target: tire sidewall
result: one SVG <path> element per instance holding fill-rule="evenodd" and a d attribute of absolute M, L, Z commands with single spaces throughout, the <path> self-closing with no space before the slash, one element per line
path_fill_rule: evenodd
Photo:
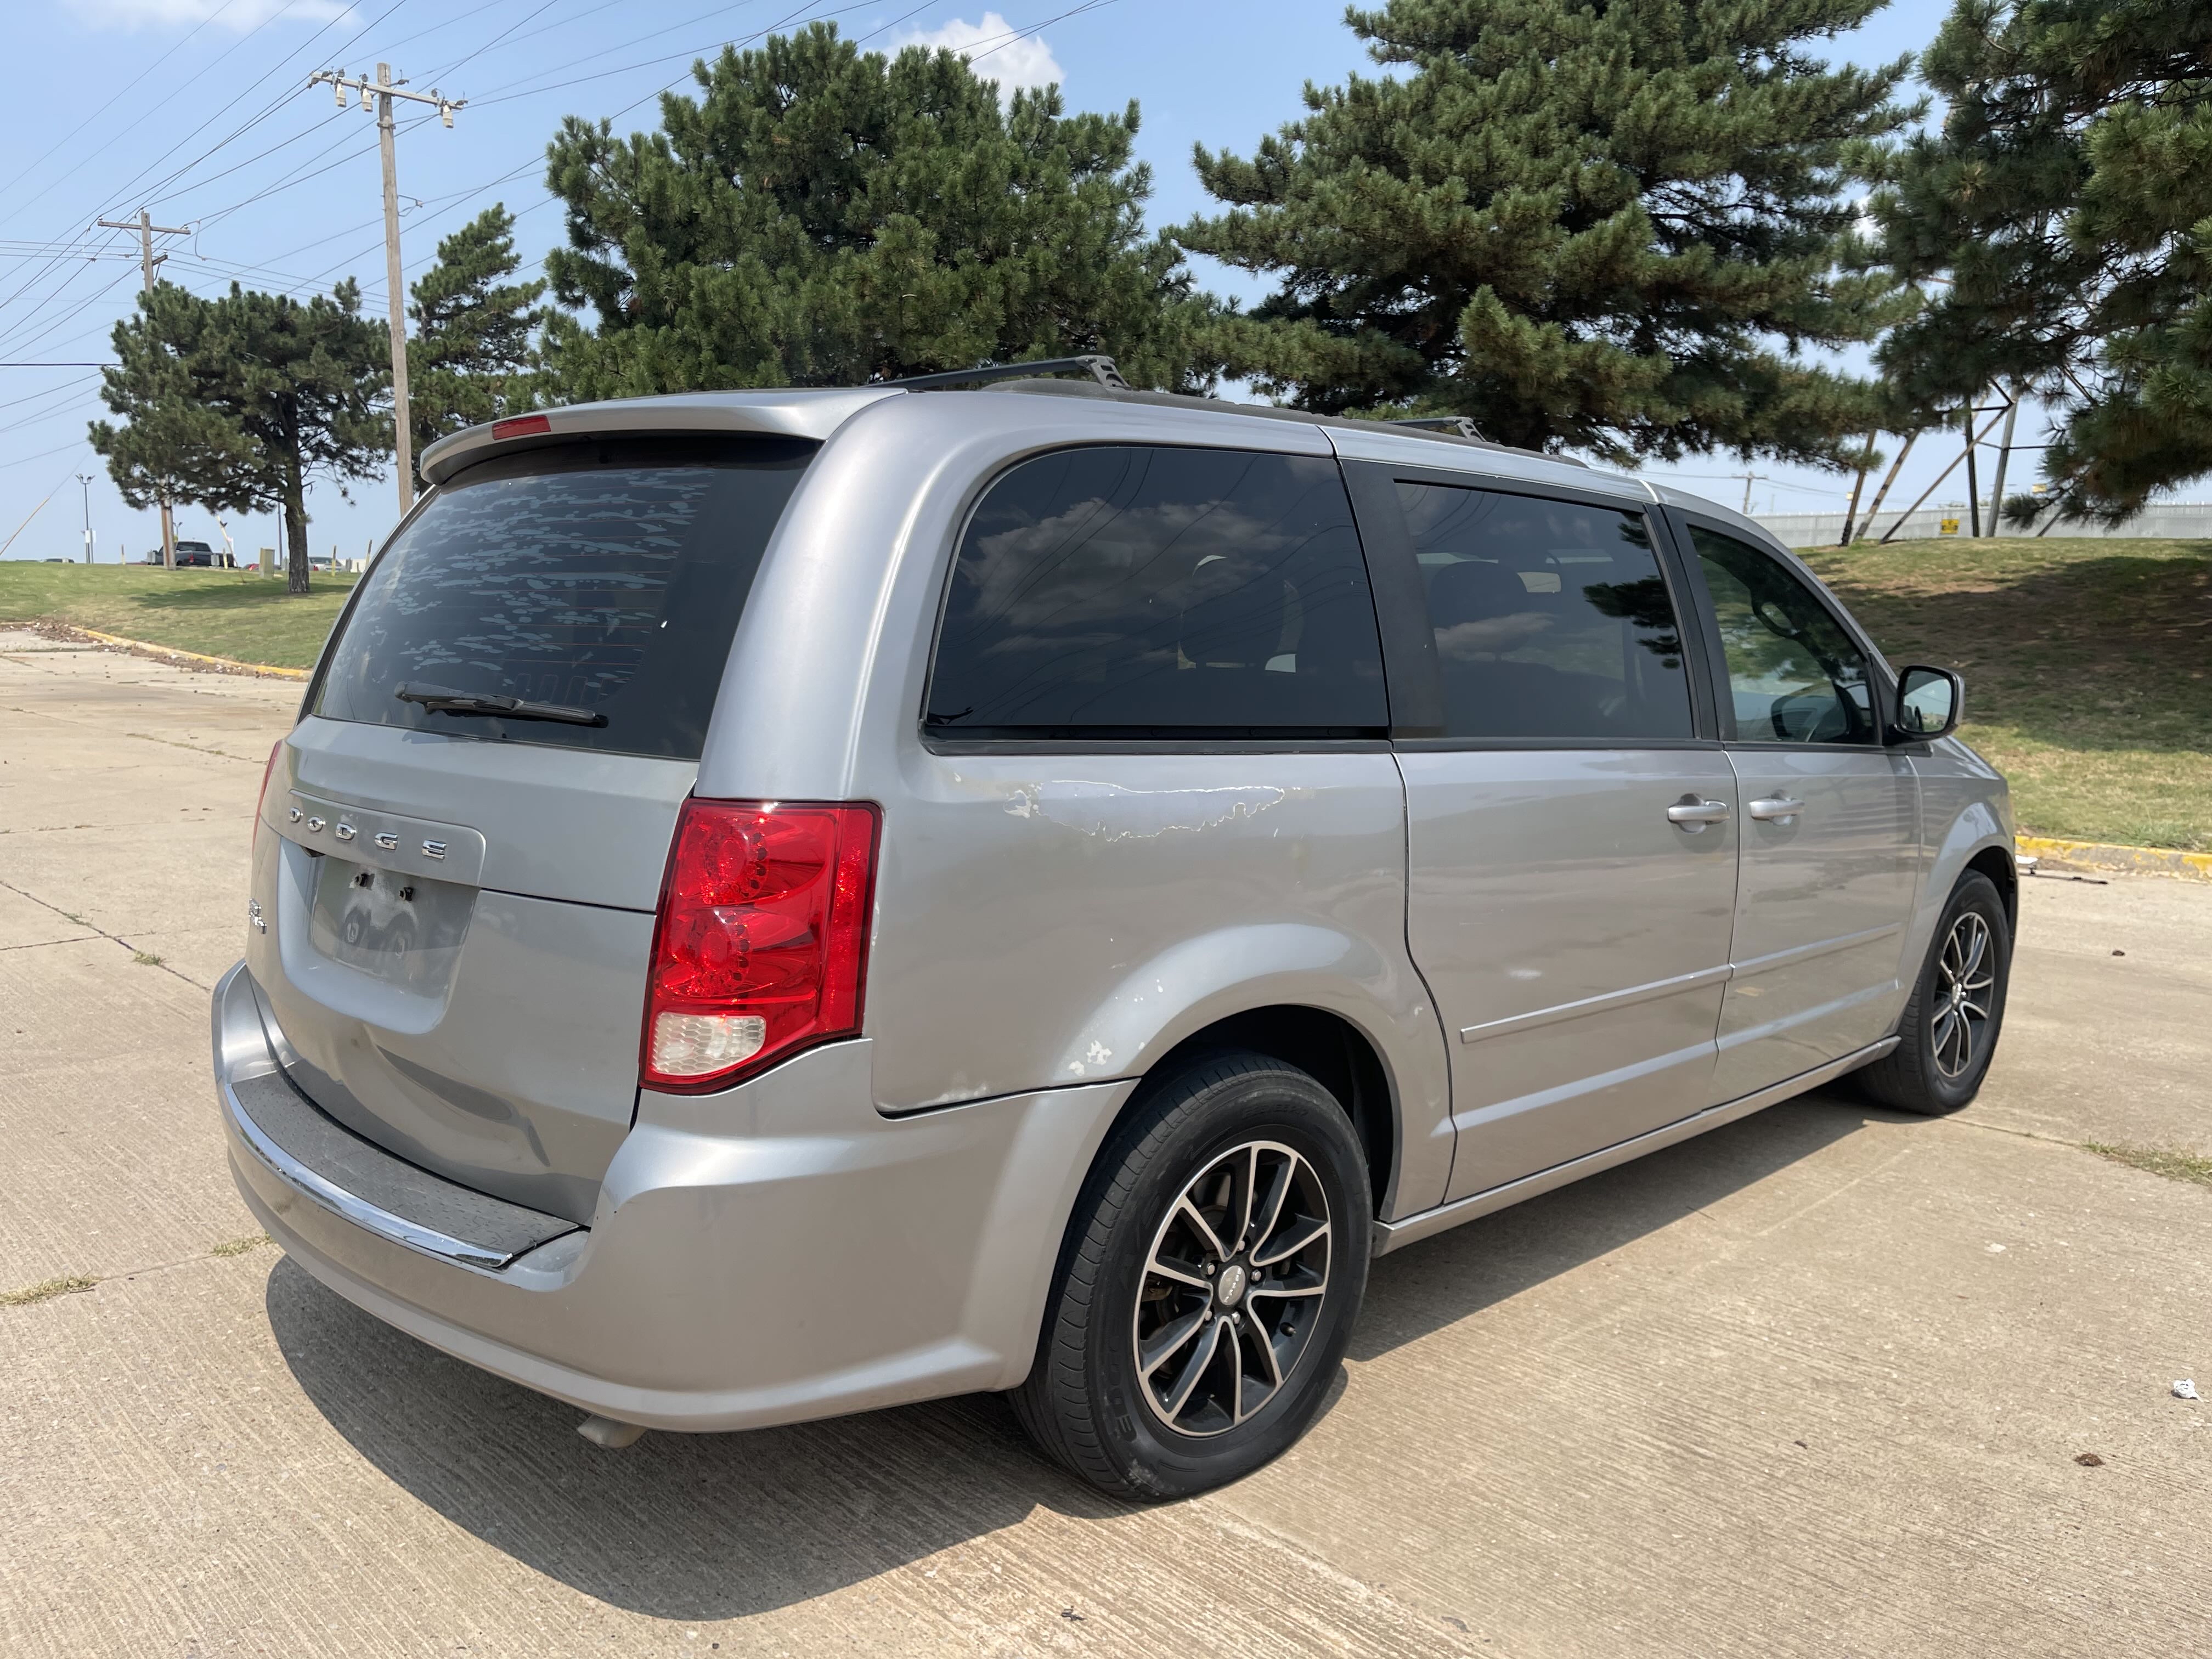
<path fill-rule="evenodd" d="M 2008 999 L 2012 943 L 2009 922 L 1996 886 L 1984 876 L 1974 872 L 1960 881 L 1946 906 L 1931 943 L 1914 1002 L 1914 1048 L 1923 1086 L 1941 1111 L 1959 1110 L 1977 1096 L 1993 1059 L 2001 1032 Z M 1970 909 L 1978 912 L 1990 928 L 1996 959 L 1989 1017 L 1984 1030 L 1980 1053 L 1967 1072 L 1957 1079 L 1946 1079 L 1936 1065 L 1934 1035 L 1942 954 L 1961 915 Z"/>
<path fill-rule="evenodd" d="M 1103 1255 L 1093 1290 L 1087 1381 L 1105 1451 L 1132 1488 L 1158 1498 L 1179 1497 L 1218 1486 L 1269 1462 L 1301 1437 L 1325 1405 L 1351 1334 L 1366 1277 L 1371 1244 L 1366 1169 L 1350 1125 L 1334 1100 L 1304 1073 L 1274 1068 L 1234 1077 L 1204 1090 L 1197 1109 L 1145 1158 Z M 1321 1179 L 1330 1206 L 1329 1289 L 1316 1328 L 1285 1386 L 1245 1423 L 1203 1438 L 1177 1434 L 1158 1420 L 1142 1395 L 1135 1368 L 1133 1322 L 1144 1265 L 1162 1219 L 1189 1180 L 1222 1153 L 1252 1140 L 1278 1140 L 1302 1155 Z"/>

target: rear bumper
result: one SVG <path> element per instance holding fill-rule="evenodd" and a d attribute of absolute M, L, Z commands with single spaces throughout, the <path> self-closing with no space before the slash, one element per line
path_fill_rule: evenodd
<path fill-rule="evenodd" d="M 212 1010 L 216 1084 L 238 1189 L 273 1238 L 313 1277 L 383 1320 L 460 1358 L 594 1413 L 653 1427 L 700 1431 L 762 1426 L 1018 1383 L 1029 1369 L 1060 1238 L 1083 1176 L 1130 1084 L 1050 1090 L 888 1120 L 875 1111 L 866 1040 L 817 1049 L 726 1094 L 700 1097 L 642 1097 L 638 1118 L 607 1171 L 587 1230 L 548 1218 L 547 1241 L 531 1244 L 527 1211 L 487 1219 L 466 1190 L 414 1170 L 443 1192 L 402 1192 L 370 1148 L 353 1160 L 302 1155 L 299 1125 L 272 1136 L 267 1097 L 276 1065 L 243 963 L 217 984 Z"/>

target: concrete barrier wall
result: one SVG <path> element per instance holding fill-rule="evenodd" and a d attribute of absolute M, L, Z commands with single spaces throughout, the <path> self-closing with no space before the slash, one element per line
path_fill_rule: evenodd
<path fill-rule="evenodd" d="M 2048 532 L 2051 536 L 2212 539 L 2212 501 L 2160 504 L 2113 528 L 2087 525 L 2051 524 Z M 1893 536 L 1890 529 L 1898 519 L 1897 510 L 1887 505 L 1870 533 L 1896 540 L 1933 538 L 1948 534 L 1966 537 L 1971 524 L 1964 503 L 1923 508 L 1910 515 Z M 1792 548 L 1837 546 L 1843 533 L 1844 514 L 1836 511 L 1815 514 L 1755 515 L 1758 521 Z M 1869 532 L 1863 523 L 1856 532 L 1864 538 Z M 1956 526 L 1947 533 L 1942 526 L 1949 521 Z M 2008 534 L 2035 533 L 2008 529 Z"/>

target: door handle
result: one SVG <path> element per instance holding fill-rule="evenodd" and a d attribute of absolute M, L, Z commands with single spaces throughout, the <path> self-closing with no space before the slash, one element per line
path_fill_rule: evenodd
<path fill-rule="evenodd" d="M 1726 821 L 1732 810 L 1727 802 L 1703 799 L 1691 793 L 1665 810 L 1668 819 L 1688 834 L 1702 833 L 1707 825 Z"/>
<path fill-rule="evenodd" d="M 1802 800 L 1786 798 L 1769 798 L 1752 800 L 1747 806 L 1748 816 L 1757 820 L 1785 823 L 1792 821 L 1803 811 L 1804 804 Z"/>

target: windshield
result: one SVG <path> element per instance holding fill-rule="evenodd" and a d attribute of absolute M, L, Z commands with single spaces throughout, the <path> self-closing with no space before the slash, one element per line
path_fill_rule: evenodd
<path fill-rule="evenodd" d="M 696 760 L 735 628 L 767 542 L 816 446 L 797 440 L 719 437 L 590 441 L 486 460 L 446 483 L 375 561 L 346 617 L 308 702 L 311 713 L 327 718 L 499 740 Z M 562 706 L 604 716 L 603 725 L 537 720 L 402 701 L 402 688 L 448 691 Z"/>

